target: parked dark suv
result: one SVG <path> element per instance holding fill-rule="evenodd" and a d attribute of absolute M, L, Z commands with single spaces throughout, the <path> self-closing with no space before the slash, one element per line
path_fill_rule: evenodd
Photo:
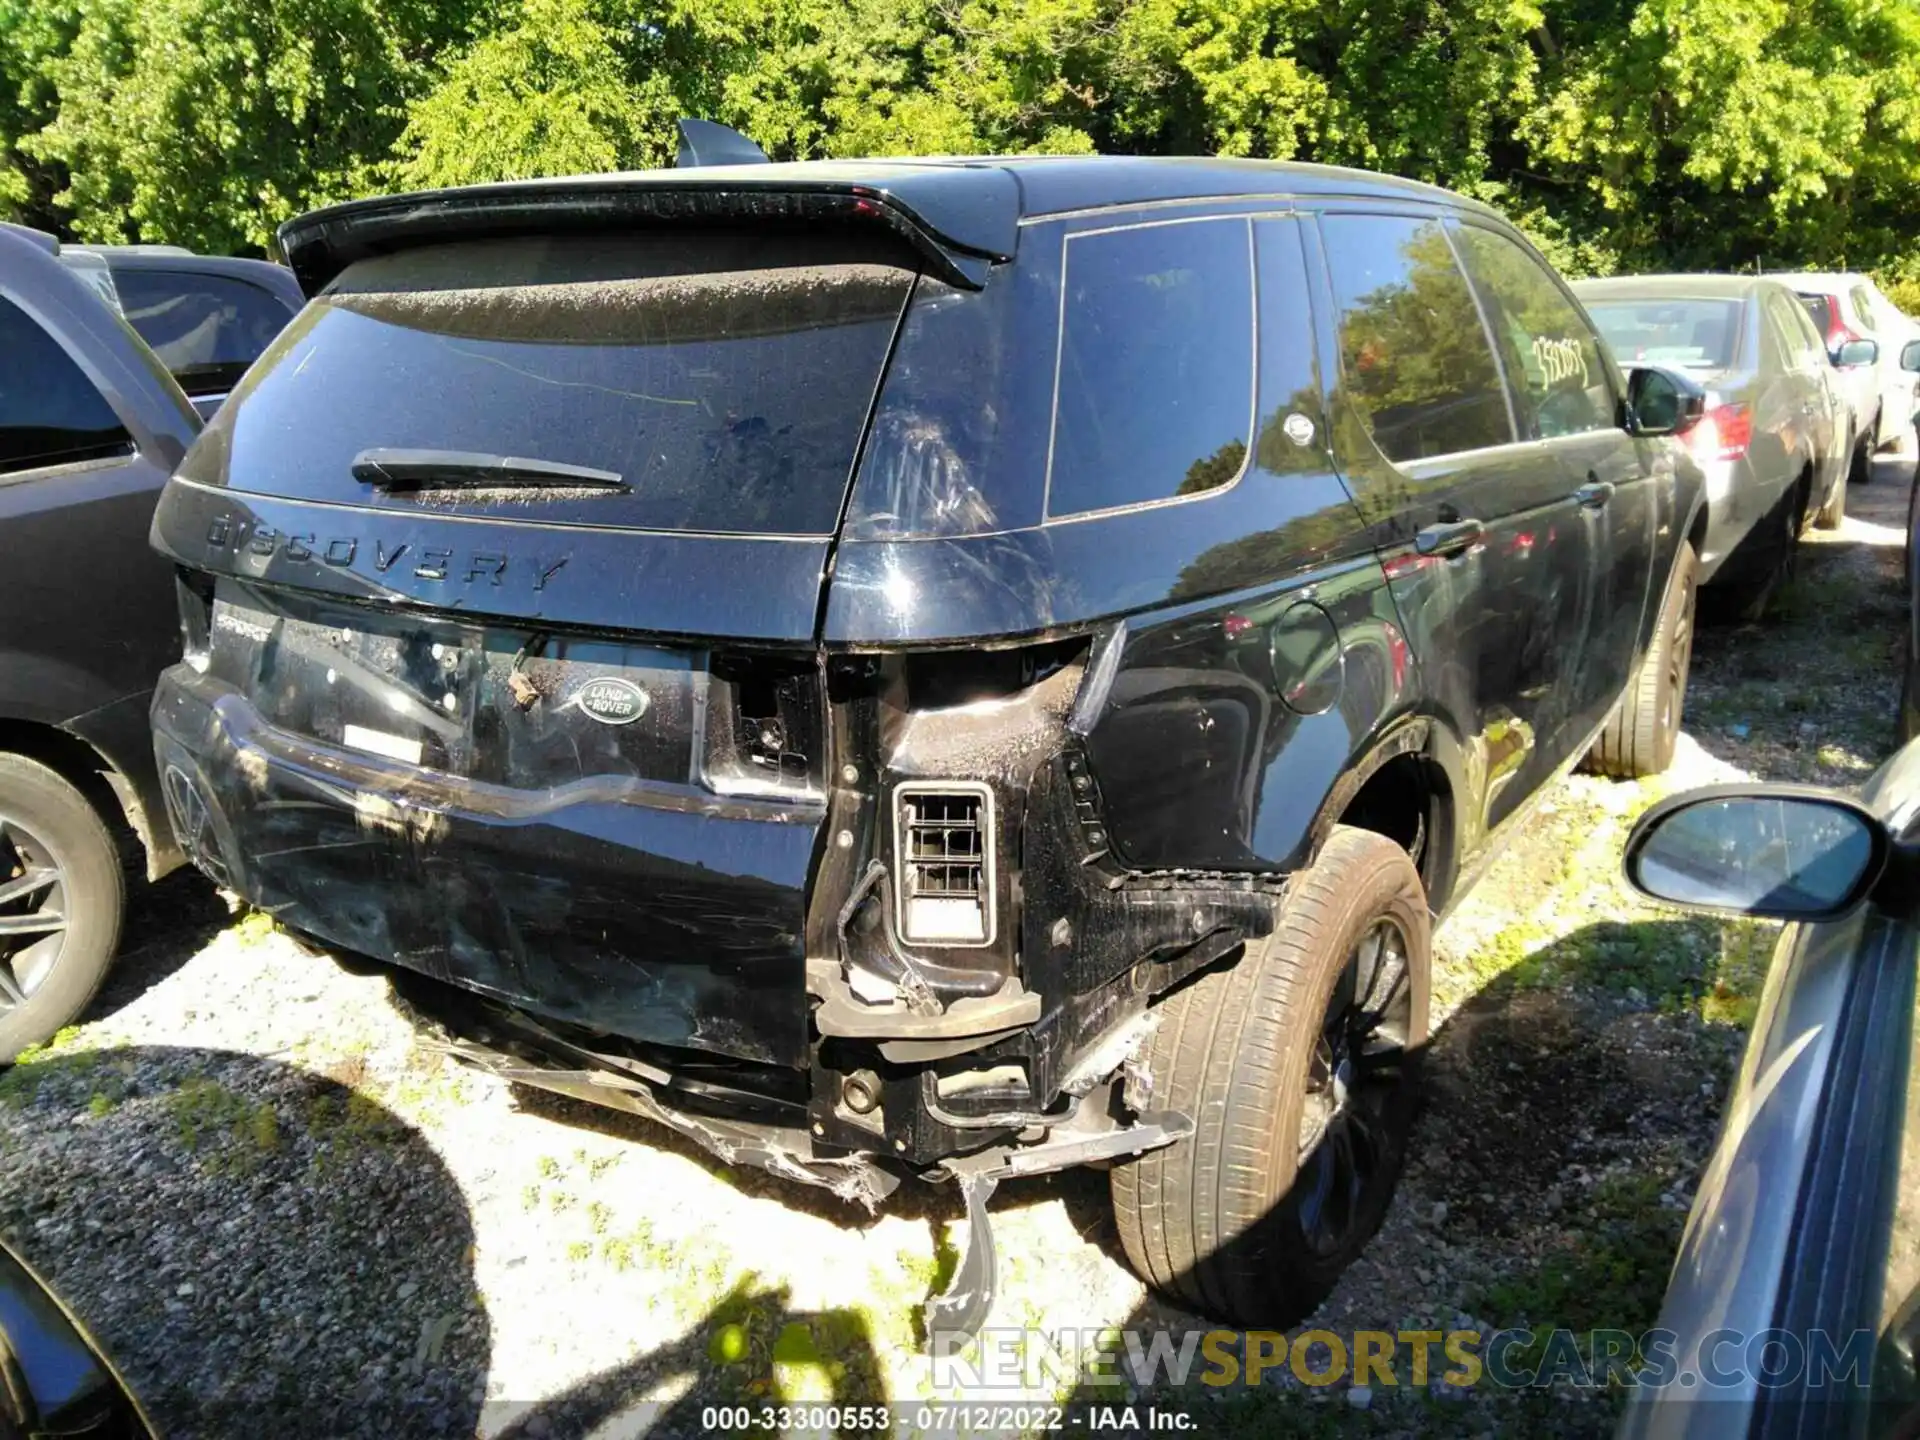
<path fill-rule="evenodd" d="M 283 227 L 285 253 L 312 300 L 221 410 L 164 495 L 155 539 L 188 573 L 190 651 L 155 696 L 157 743 L 181 837 L 211 874 L 325 944 L 391 962 L 399 995 L 497 1073 L 647 1114 L 725 1155 L 874 1202 L 908 1172 L 962 1181 L 976 1225 L 997 1178 L 1108 1160 L 1126 1250 L 1148 1279 L 1215 1313 L 1267 1322 L 1308 1309 L 1376 1227 L 1398 1171 L 1427 1017 L 1430 925 L 1478 875 L 1526 800 L 1585 755 L 1618 775 L 1656 771 L 1670 758 L 1687 667 L 1699 498 L 1673 471 L 1674 382 L 1649 369 L 1636 410 L 1578 303 L 1494 212 L 1436 189 L 1345 170 L 1231 161 L 1049 159 L 748 165 L 494 186 L 340 205 Z"/>
<path fill-rule="evenodd" d="M 181 863 L 158 792 L 147 716 L 155 677 L 181 651 L 171 573 L 146 544 L 155 500 L 200 427 L 185 397 L 141 340 L 61 263 L 53 236 L 0 225 L 0 1064 L 74 1019 L 101 983 L 118 945 L 124 890 L 121 858 L 107 826 L 125 820 L 139 836 L 152 879 Z"/>
<path fill-rule="evenodd" d="M 121 312 L 179 382 L 202 417 L 210 416 L 245 371 L 304 303 L 298 285 L 286 267 L 258 259 L 199 255 L 180 247 L 162 245 L 66 246 L 60 257 Z"/>

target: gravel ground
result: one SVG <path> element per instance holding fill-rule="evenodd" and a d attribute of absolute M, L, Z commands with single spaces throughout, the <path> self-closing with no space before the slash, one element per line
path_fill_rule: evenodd
<path fill-rule="evenodd" d="M 239 918 L 195 876 L 180 875 L 139 896 L 127 932 L 133 945 L 88 1021 L 0 1079 L 0 1227 L 95 1331 L 170 1435 L 598 1435 L 693 1432 L 714 1400 L 915 1400 L 936 1394 L 914 1316 L 952 1256 L 959 1210 L 950 1193 L 907 1187 L 877 1219 L 756 1173 L 735 1173 L 657 1128 L 454 1070 L 418 1048 L 381 980 L 302 953 L 257 916 Z M 1647 1325 L 1653 1320 L 1683 1218 L 1770 955 L 1771 926 L 1681 917 L 1637 902 L 1616 879 L 1620 842 L 1634 815 L 1669 790 L 1732 776 L 1854 784 L 1890 749 L 1901 624 L 1902 467 L 1887 461 L 1839 533 L 1810 536 L 1797 579 L 1766 622 L 1700 634 L 1683 752 L 1671 775 L 1641 786 L 1570 778 L 1441 932 L 1430 1096 L 1407 1175 L 1381 1234 L 1311 1324 L 1331 1331 Z M 1217 1429 L 1264 1434 L 1607 1434 L 1618 1399 L 1603 1392 L 1306 1387 L 1276 1370 L 1257 1389 L 1186 1386 L 1155 1395 Z M 1036 1327 L 1205 1327 L 1148 1297 L 1120 1262 L 1100 1175 L 1083 1172 L 1004 1186 L 993 1207 L 1005 1283 L 995 1322 Z M 1072 1373 L 1037 1376 L 1036 1397 L 1075 1391 Z"/>

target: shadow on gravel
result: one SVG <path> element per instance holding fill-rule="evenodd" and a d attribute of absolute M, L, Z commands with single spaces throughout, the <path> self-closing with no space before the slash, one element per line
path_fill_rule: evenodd
<path fill-rule="evenodd" d="M 854 1407 L 887 1403 L 879 1362 L 865 1319 L 850 1311 L 803 1312 L 791 1310 L 787 1288 L 757 1288 L 749 1277 L 669 1345 L 644 1353 L 517 1413 L 495 1428 L 496 1412 L 489 1410 L 484 1428 L 492 1440 L 580 1440 L 600 1434 L 678 1437 L 713 1433 L 704 1412 L 714 1406 L 779 1407 L 792 1405 Z M 843 1433 L 870 1432 L 877 1427 L 850 1421 Z M 796 1421 L 792 1428 L 822 1434 L 820 1427 Z"/>
<path fill-rule="evenodd" d="M 322 1077 L 256 1056 L 191 1048 L 129 1047 L 48 1054 L 1 1074 L 0 1230 L 78 1312 L 167 1436 L 442 1437 L 474 1433 L 484 1393 L 490 1329 L 471 1271 L 472 1229 L 461 1193 L 427 1142 L 385 1108 Z M 326 1331 L 347 1331 L 348 1344 L 312 1345 Z"/>

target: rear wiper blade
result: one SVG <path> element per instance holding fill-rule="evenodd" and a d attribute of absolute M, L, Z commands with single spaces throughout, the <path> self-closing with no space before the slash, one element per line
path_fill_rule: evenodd
<path fill-rule="evenodd" d="M 356 455 L 350 469 L 357 480 L 381 489 L 427 489 L 457 487 L 493 488 L 589 488 L 624 494 L 631 490 L 618 473 L 552 461 L 447 449 L 369 448 Z"/>

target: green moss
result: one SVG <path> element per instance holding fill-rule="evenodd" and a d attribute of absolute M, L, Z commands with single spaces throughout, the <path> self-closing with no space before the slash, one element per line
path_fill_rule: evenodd
<path fill-rule="evenodd" d="M 189 1079 L 167 1097 L 167 1106 L 183 1148 L 202 1157 L 213 1167 L 248 1172 L 281 1147 L 279 1117 L 272 1101 L 244 1096 L 214 1081 L 197 1077 Z"/>

